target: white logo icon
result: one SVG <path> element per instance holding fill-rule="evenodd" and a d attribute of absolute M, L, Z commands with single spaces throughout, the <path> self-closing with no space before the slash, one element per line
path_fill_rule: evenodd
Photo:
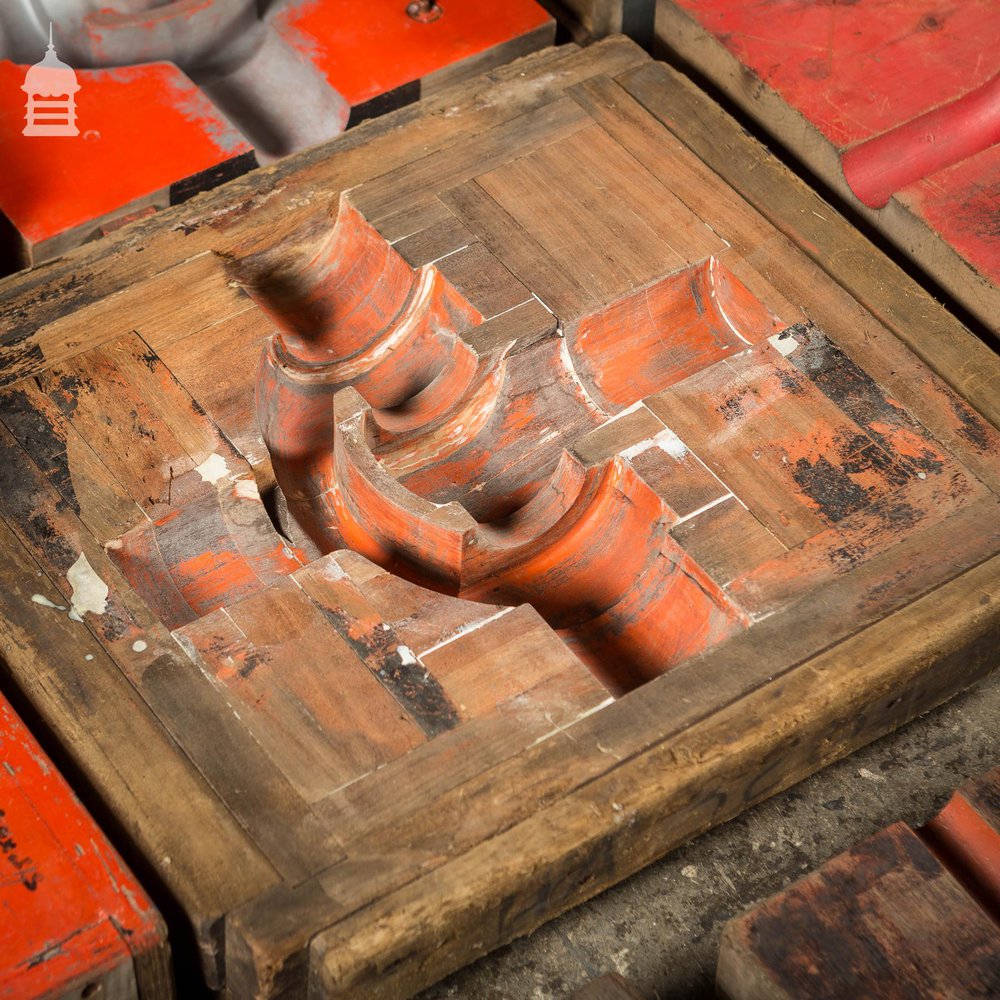
<path fill-rule="evenodd" d="M 28 69 L 21 89 L 27 94 L 26 111 L 26 124 L 21 134 L 27 136 L 75 136 L 79 134 L 76 121 L 75 93 L 81 89 L 74 70 L 58 58 L 52 40 L 52 26 L 50 22 L 49 43 L 44 58 Z"/>

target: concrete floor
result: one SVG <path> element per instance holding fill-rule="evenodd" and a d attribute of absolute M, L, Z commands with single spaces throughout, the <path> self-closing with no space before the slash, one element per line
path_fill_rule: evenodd
<path fill-rule="evenodd" d="M 557 1000 L 605 972 L 617 971 L 631 980 L 649 1000 L 695 1000 L 712 997 L 718 944 L 724 922 L 870 834 L 899 819 L 919 826 L 943 805 L 954 787 L 1000 764 L 1000 675 L 1000 671 L 947 704 L 694 841 L 612 889 L 524 938 L 482 959 L 422 994 L 419 1000 Z"/>

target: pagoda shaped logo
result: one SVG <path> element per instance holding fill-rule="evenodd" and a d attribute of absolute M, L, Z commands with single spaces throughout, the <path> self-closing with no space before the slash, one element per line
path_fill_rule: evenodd
<path fill-rule="evenodd" d="M 75 95 L 81 88 L 73 69 L 58 58 L 52 40 L 52 26 L 50 22 L 49 43 L 43 59 L 28 69 L 21 89 L 27 94 L 26 109 L 26 125 L 21 133 L 26 136 L 77 136 Z"/>

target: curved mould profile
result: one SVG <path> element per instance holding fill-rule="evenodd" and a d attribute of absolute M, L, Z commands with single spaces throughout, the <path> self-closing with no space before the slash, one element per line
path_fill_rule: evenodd
<path fill-rule="evenodd" d="M 408 478 L 428 468 L 453 468 L 470 443 L 486 454 L 506 415 L 515 410 L 524 384 L 512 381 L 508 346 L 481 357 L 459 336 L 482 319 L 433 266 L 414 272 L 344 198 L 331 233 L 290 255 L 270 253 L 229 262 L 230 270 L 279 327 L 263 352 L 257 386 L 258 419 L 290 511 L 321 551 L 349 547 L 410 580 L 468 599 L 491 603 L 531 603 L 613 692 L 626 691 L 747 625 L 749 620 L 668 534 L 676 515 L 620 456 L 587 465 L 568 451 L 558 431 L 545 436 L 555 440 L 509 510 L 482 523 L 457 501 L 436 502 L 407 488 Z M 543 356 L 559 358 L 566 383 L 589 381 L 609 409 L 620 408 L 745 345 L 737 325 L 767 333 L 776 321 L 733 276 L 711 260 L 644 290 L 644 300 L 618 303 L 609 317 L 584 320 L 571 331 L 581 375 L 565 350 Z M 627 372 L 627 348 L 616 342 L 629 330 L 638 331 L 645 360 L 627 375 L 605 373 L 600 364 L 617 350 L 617 372 Z M 665 323 L 681 332 L 671 351 L 661 346 Z M 641 326 L 639 314 L 661 319 Z"/>

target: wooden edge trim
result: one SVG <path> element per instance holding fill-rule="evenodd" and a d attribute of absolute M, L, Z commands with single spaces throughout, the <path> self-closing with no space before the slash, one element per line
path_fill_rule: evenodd
<path fill-rule="evenodd" d="M 325 930 L 312 941 L 310 963 L 310 995 L 405 997 L 614 884 L 699 833 L 722 822 L 932 708 L 992 670 L 1000 647 L 1000 556 L 995 556 L 779 679 L 702 720 L 680 734 L 629 759 L 516 826 Z"/>

